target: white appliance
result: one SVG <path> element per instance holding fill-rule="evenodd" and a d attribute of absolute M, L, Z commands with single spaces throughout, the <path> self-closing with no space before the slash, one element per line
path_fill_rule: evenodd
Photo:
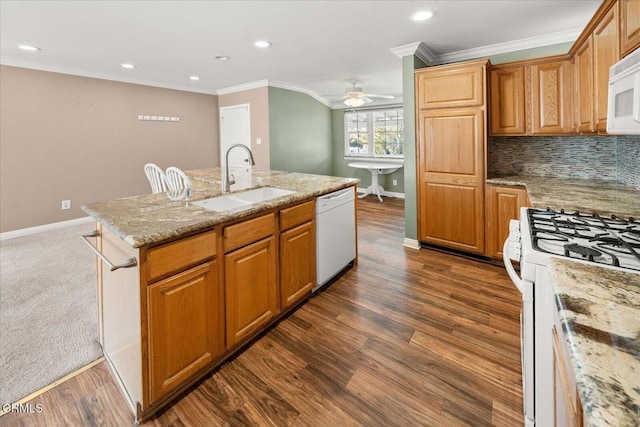
<path fill-rule="evenodd" d="M 351 187 L 321 196 L 316 199 L 316 285 L 311 292 L 315 292 L 356 258 L 355 196 L 354 188 Z"/>
<path fill-rule="evenodd" d="M 519 221 L 511 220 L 510 233 L 503 246 L 503 257 L 508 274 L 522 294 L 521 333 L 522 370 L 525 426 L 554 426 L 554 385 L 552 331 L 555 304 L 548 265 L 551 257 L 568 257 L 580 262 L 599 264 L 605 267 L 640 273 L 640 222 L 631 218 L 603 217 L 596 214 L 522 208 Z M 516 272 L 510 260 L 520 261 L 521 278 Z"/>
<path fill-rule="evenodd" d="M 610 68 L 607 123 L 607 133 L 617 135 L 640 135 L 640 47 Z"/>

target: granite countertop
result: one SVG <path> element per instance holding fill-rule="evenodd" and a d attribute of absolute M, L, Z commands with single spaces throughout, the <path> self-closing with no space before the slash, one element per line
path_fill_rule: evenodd
<path fill-rule="evenodd" d="M 640 273 L 622 271 L 554 257 L 550 263 L 552 280 L 559 312 L 585 415 L 585 425 L 600 426 L 604 425 L 627 426 L 640 426 Z"/>
<path fill-rule="evenodd" d="M 616 215 L 622 217 L 630 217 L 640 218 L 640 190 L 612 181 L 605 181 L 557 178 L 524 176 L 506 176 L 486 179 L 488 184 L 522 186 L 526 187 L 532 207 L 541 208 L 564 209 L 568 211 L 595 212 L 601 215 Z"/>
<path fill-rule="evenodd" d="M 232 192 L 240 191 L 258 187 L 271 186 L 295 191 L 296 193 L 246 207 L 222 212 L 214 212 L 195 205 L 191 202 L 222 195 L 222 180 L 220 168 L 185 171 L 193 183 L 189 203 L 184 200 L 171 200 L 168 193 L 147 194 L 102 202 L 91 203 L 82 207 L 83 211 L 121 238 L 125 242 L 135 248 L 171 240 L 183 235 L 192 234 L 217 225 L 325 194 L 357 184 L 358 179 L 277 171 L 257 171 L 236 175 L 238 183 L 232 186 Z"/>

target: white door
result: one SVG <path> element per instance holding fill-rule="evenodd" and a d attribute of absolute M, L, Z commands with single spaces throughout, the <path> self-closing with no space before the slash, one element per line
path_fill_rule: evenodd
<path fill-rule="evenodd" d="M 251 149 L 250 109 L 248 104 L 237 105 L 220 108 L 220 147 L 221 153 L 220 160 L 222 169 L 225 165 L 225 155 L 228 148 L 234 144 L 240 143 Z M 230 170 L 237 168 L 249 167 L 249 163 L 245 162 L 248 156 L 245 150 L 237 148 L 230 152 L 229 159 Z"/>

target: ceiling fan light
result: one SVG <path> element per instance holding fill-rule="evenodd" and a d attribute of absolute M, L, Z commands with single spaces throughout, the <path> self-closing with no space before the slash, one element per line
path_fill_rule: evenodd
<path fill-rule="evenodd" d="M 360 98 L 348 98 L 344 100 L 344 104 L 349 107 L 357 107 L 361 106 L 365 104 L 365 100 Z"/>

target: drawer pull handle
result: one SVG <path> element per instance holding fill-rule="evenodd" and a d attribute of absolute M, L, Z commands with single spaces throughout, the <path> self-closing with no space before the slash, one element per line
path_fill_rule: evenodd
<path fill-rule="evenodd" d="M 94 246 L 88 239 L 89 238 L 101 236 L 99 230 L 95 230 L 90 233 L 80 237 L 90 248 L 105 264 L 110 270 L 110 271 L 114 271 L 121 268 L 129 268 L 134 267 L 138 264 L 136 258 L 130 258 L 123 263 L 116 266 Z"/>

